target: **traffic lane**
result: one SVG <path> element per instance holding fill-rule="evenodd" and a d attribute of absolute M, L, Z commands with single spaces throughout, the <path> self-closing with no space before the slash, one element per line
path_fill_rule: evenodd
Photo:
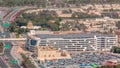
<path fill-rule="evenodd" d="M 10 67 L 15 68 L 20 68 L 18 64 L 13 64 L 9 61 L 13 59 L 14 59 L 11 55 L 10 53 L 11 49 L 12 48 L 8 49 L 5 49 L 4 51 L 4 55 L 10 58 L 7 59 L 9 60 L 8 63 Z M 4 32 L 6 37 L 9 38 L 10 38 L 10 33 L 5 30 L 8 28 L 4 27 Z M 8 68 L 4 66 L 6 66 L 2 61 L 2 59 L 0 59 L 0 66 L 2 66 L 2 68 L 5 68 L 3 67 Z M 5 44 L 10 44 L 10 42 L 5 42 Z M 1 24 L 3 24 L 3 22 L 0 23 Z M 4 23 L 6 23 L 5 21 Z"/>
<path fill-rule="evenodd" d="M 14 8 L 11 8 L 14 10 L 6 16 L 5 20 L 9 20 L 9 22 L 11 18 L 15 15 L 22 10 L 29 8 L 30 7 L 18 7 Z"/>
<path fill-rule="evenodd" d="M 10 38 L 10 36 L 8 32 L 3 32 L 6 34 L 5 37 L 6 38 Z"/>
<path fill-rule="evenodd" d="M 9 62 L 13 59 L 15 59 L 11 56 L 10 52 L 12 47 L 12 45 L 10 49 L 5 49 L 4 53 L 7 58 L 8 56 L 8 63 L 10 67 L 15 68 L 19 68 L 21 67 L 17 64 L 16 64 Z M 10 44 L 11 46 L 11 43 L 9 42 L 5 42 L 5 44 Z"/>
<path fill-rule="evenodd" d="M 11 52 L 12 45 L 10 49 L 5 49 L 4 53 L 6 56 L 6 58 L 7 56 L 9 61 L 13 59 L 14 59 L 11 55 L 10 50 Z M 10 38 L 10 32 L 8 32 L 7 27 L 4 27 L 4 31 L 5 35 L 6 38 Z M 19 68 L 21 67 L 17 64 L 14 64 L 10 62 L 8 62 L 10 66 L 10 67 L 15 68 Z M 5 42 L 5 44 L 13 45 L 11 43 L 11 42 Z M 5 21 L 4 23 L 6 23 Z"/>
<path fill-rule="evenodd" d="M 7 61 L 10 67 L 15 68 L 20 68 L 18 64 L 15 64 L 10 61 L 14 59 L 11 55 L 10 55 L 8 51 L 7 50 L 5 56 L 9 58 L 7 58 L 8 60 Z"/>
<path fill-rule="evenodd" d="M 3 56 L 0 56 L 0 67 L 4 68 L 8 68 L 3 58 Z M 0 22 L 1 25 L 3 23 L 1 22 Z"/>
<path fill-rule="evenodd" d="M 0 67 L 3 68 L 8 68 L 3 59 L 2 58 L 1 56 L 0 59 Z"/>
<path fill-rule="evenodd" d="M 0 67 L 4 68 L 8 68 L 3 58 L 3 55 L 1 55 L 0 58 Z M 1 24 L 1 23 L 0 22 L 0 24 Z"/>
<path fill-rule="evenodd" d="M 8 27 L 4 27 L 4 33 L 6 38 L 10 38 L 10 32 L 8 31 Z"/>
<path fill-rule="evenodd" d="M 12 15 L 14 14 L 19 10 L 13 10 L 12 12 L 7 15 L 4 19 L 5 20 L 9 20 Z"/>
<path fill-rule="evenodd" d="M 11 66 L 9 67 L 15 68 L 19 68 L 21 67 L 17 64 L 14 64 L 10 62 L 13 58 L 14 59 L 11 55 L 10 51 L 11 52 L 12 45 L 11 42 L 5 42 L 5 44 L 7 44 L 11 45 L 11 48 L 7 49 L 4 50 L 4 53 L 6 57 L 8 57 L 9 62 L 7 63 Z M 5 32 L 5 36 L 8 38 L 10 38 L 10 33 L 6 31 Z"/>

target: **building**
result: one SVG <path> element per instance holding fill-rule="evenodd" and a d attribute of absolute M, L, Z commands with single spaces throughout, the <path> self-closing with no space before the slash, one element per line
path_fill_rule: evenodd
<path fill-rule="evenodd" d="M 46 60 L 53 61 L 51 60 L 64 59 L 70 59 L 71 58 L 69 53 L 66 51 L 60 51 L 55 48 L 51 46 L 38 46 L 37 45 L 36 50 L 37 59 L 44 62 Z"/>
<path fill-rule="evenodd" d="M 42 27 L 40 26 L 34 26 L 32 22 L 33 21 L 29 21 L 27 25 L 28 26 L 21 26 L 21 28 L 28 29 L 40 29 Z"/>
<path fill-rule="evenodd" d="M 44 46 L 51 45 L 58 49 L 62 50 L 75 51 L 109 51 L 112 47 L 113 46 L 117 46 L 118 44 L 118 39 L 117 35 L 113 34 L 106 34 L 92 33 L 88 33 L 78 34 L 80 33 L 74 34 L 60 34 L 48 33 L 44 33 L 46 34 L 40 33 L 42 34 L 38 34 L 34 35 L 34 37 L 32 36 L 29 40 L 29 45 L 32 46 L 39 45 Z M 34 43 L 34 44 L 32 43 L 33 41 Z"/>

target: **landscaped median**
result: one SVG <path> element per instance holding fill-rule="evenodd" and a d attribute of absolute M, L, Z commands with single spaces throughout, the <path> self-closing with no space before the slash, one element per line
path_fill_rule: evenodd
<path fill-rule="evenodd" d="M 4 53 L 4 44 L 2 43 L 0 43 L 0 55 Z"/>

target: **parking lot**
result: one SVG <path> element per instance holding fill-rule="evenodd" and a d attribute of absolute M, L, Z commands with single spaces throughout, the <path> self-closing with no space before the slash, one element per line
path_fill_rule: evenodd
<path fill-rule="evenodd" d="M 92 68 L 93 67 L 97 67 L 103 65 L 103 62 L 113 59 L 116 60 L 120 59 L 120 56 L 114 55 L 110 53 L 105 53 L 91 52 L 81 52 L 83 53 L 73 54 L 70 56 L 73 58 L 69 59 L 60 59 L 56 61 L 47 61 L 47 59 L 45 64 L 43 64 L 43 66 L 52 68 L 55 67 L 59 67 L 66 68 L 71 67 L 72 68 L 87 67 Z M 120 62 L 119 60 L 118 62 Z"/>

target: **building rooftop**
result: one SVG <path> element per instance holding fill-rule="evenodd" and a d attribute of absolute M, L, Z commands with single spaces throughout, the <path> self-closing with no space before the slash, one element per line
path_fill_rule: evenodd
<path fill-rule="evenodd" d="M 61 59 L 65 59 L 63 58 L 70 59 L 71 58 L 70 54 L 66 51 L 61 50 L 61 51 L 58 50 L 53 47 L 49 46 L 38 46 L 36 51 L 37 57 L 37 59 L 42 60 L 44 61 L 45 59 L 48 60 Z"/>
<path fill-rule="evenodd" d="M 27 27 L 33 27 L 32 21 L 29 21 L 27 25 Z"/>
<path fill-rule="evenodd" d="M 40 46 L 37 48 L 41 51 L 51 51 L 58 50 L 56 48 L 49 46 Z"/>
<path fill-rule="evenodd" d="M 71 39 L 75 38 L 73 39 L 77 38 L 75 39 L 84 38 L 93 38 L 94 36 L 99 37 L 113 37 L 117 35 L 113 34 L 107 34 L 93 33 L 84 33 L 80 34 L 78 33 L 76 34 L 37 34 L 36 36 L 42 39 L 51 38 L 60 38 L 67 39 Z"/>

